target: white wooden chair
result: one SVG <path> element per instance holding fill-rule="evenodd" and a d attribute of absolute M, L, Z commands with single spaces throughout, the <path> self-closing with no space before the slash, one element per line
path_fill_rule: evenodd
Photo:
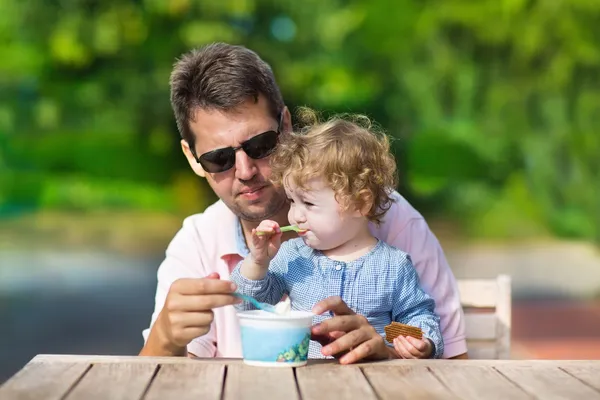
<path fill-rule="evenodd" d="M 465 315 L 466 333 L 469 359 L 510 359 L 511 319 L 511 278 L 507 275 L 500 275 L 495 279 L 466 279 L 458 280 L 458 286 L 462 304 Z"/>

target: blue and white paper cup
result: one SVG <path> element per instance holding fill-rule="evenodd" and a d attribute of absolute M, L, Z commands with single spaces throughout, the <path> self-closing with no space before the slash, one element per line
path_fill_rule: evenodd
<path fill-rule="evenodd" d="M 276 367 L 296 367 L 306 365 L 311 334 L 311 327 L 314 314 L 310 312 L 292 310 L 289 315 L 279 315 L 259 310 L 238 312 L 241 330 L 243 360 L 245 364 L 257 366 Z"/>

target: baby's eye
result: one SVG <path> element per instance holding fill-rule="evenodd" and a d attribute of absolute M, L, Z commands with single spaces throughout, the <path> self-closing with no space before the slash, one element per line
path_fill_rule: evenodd
<path fill-rule="evenodd" d="M 305 202 L 305 205 L 308 207 L 314 206 L 314 204 L 309 202 Z"/>

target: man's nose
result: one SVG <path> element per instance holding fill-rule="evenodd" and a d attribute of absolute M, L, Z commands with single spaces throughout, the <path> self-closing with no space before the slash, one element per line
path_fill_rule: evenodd
<path fill-rule="evenodd" d="M 241 148 L 236 151 L 236 158 L 235 169 L 236 167 L 235 175 L 237 179 L 242 180 L 250 180 L 256 175 L 257 171 L 257 167 L 254 160 L 247 155 Z"/>

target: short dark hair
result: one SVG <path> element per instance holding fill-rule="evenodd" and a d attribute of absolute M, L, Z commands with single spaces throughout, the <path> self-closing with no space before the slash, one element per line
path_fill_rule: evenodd
<path fill-rule="evenodd" d="M 268 102 L 269 109 L 275 119 L 283 108 L 284 104 L 282 96 L 270 66 L 251 50 L 243 46 L 220 43 L 212 43 L 184 54 L 175 64 L 170 77 L 171 103 L 181 137 L 192 147 L 195 139 L 190 127 L 189 121 L 193 118 L 193 113 L 197 108 L 227 111 L 233 110 L 249 99 L 258 100 L 259 95 L 264 96 Z"/>

